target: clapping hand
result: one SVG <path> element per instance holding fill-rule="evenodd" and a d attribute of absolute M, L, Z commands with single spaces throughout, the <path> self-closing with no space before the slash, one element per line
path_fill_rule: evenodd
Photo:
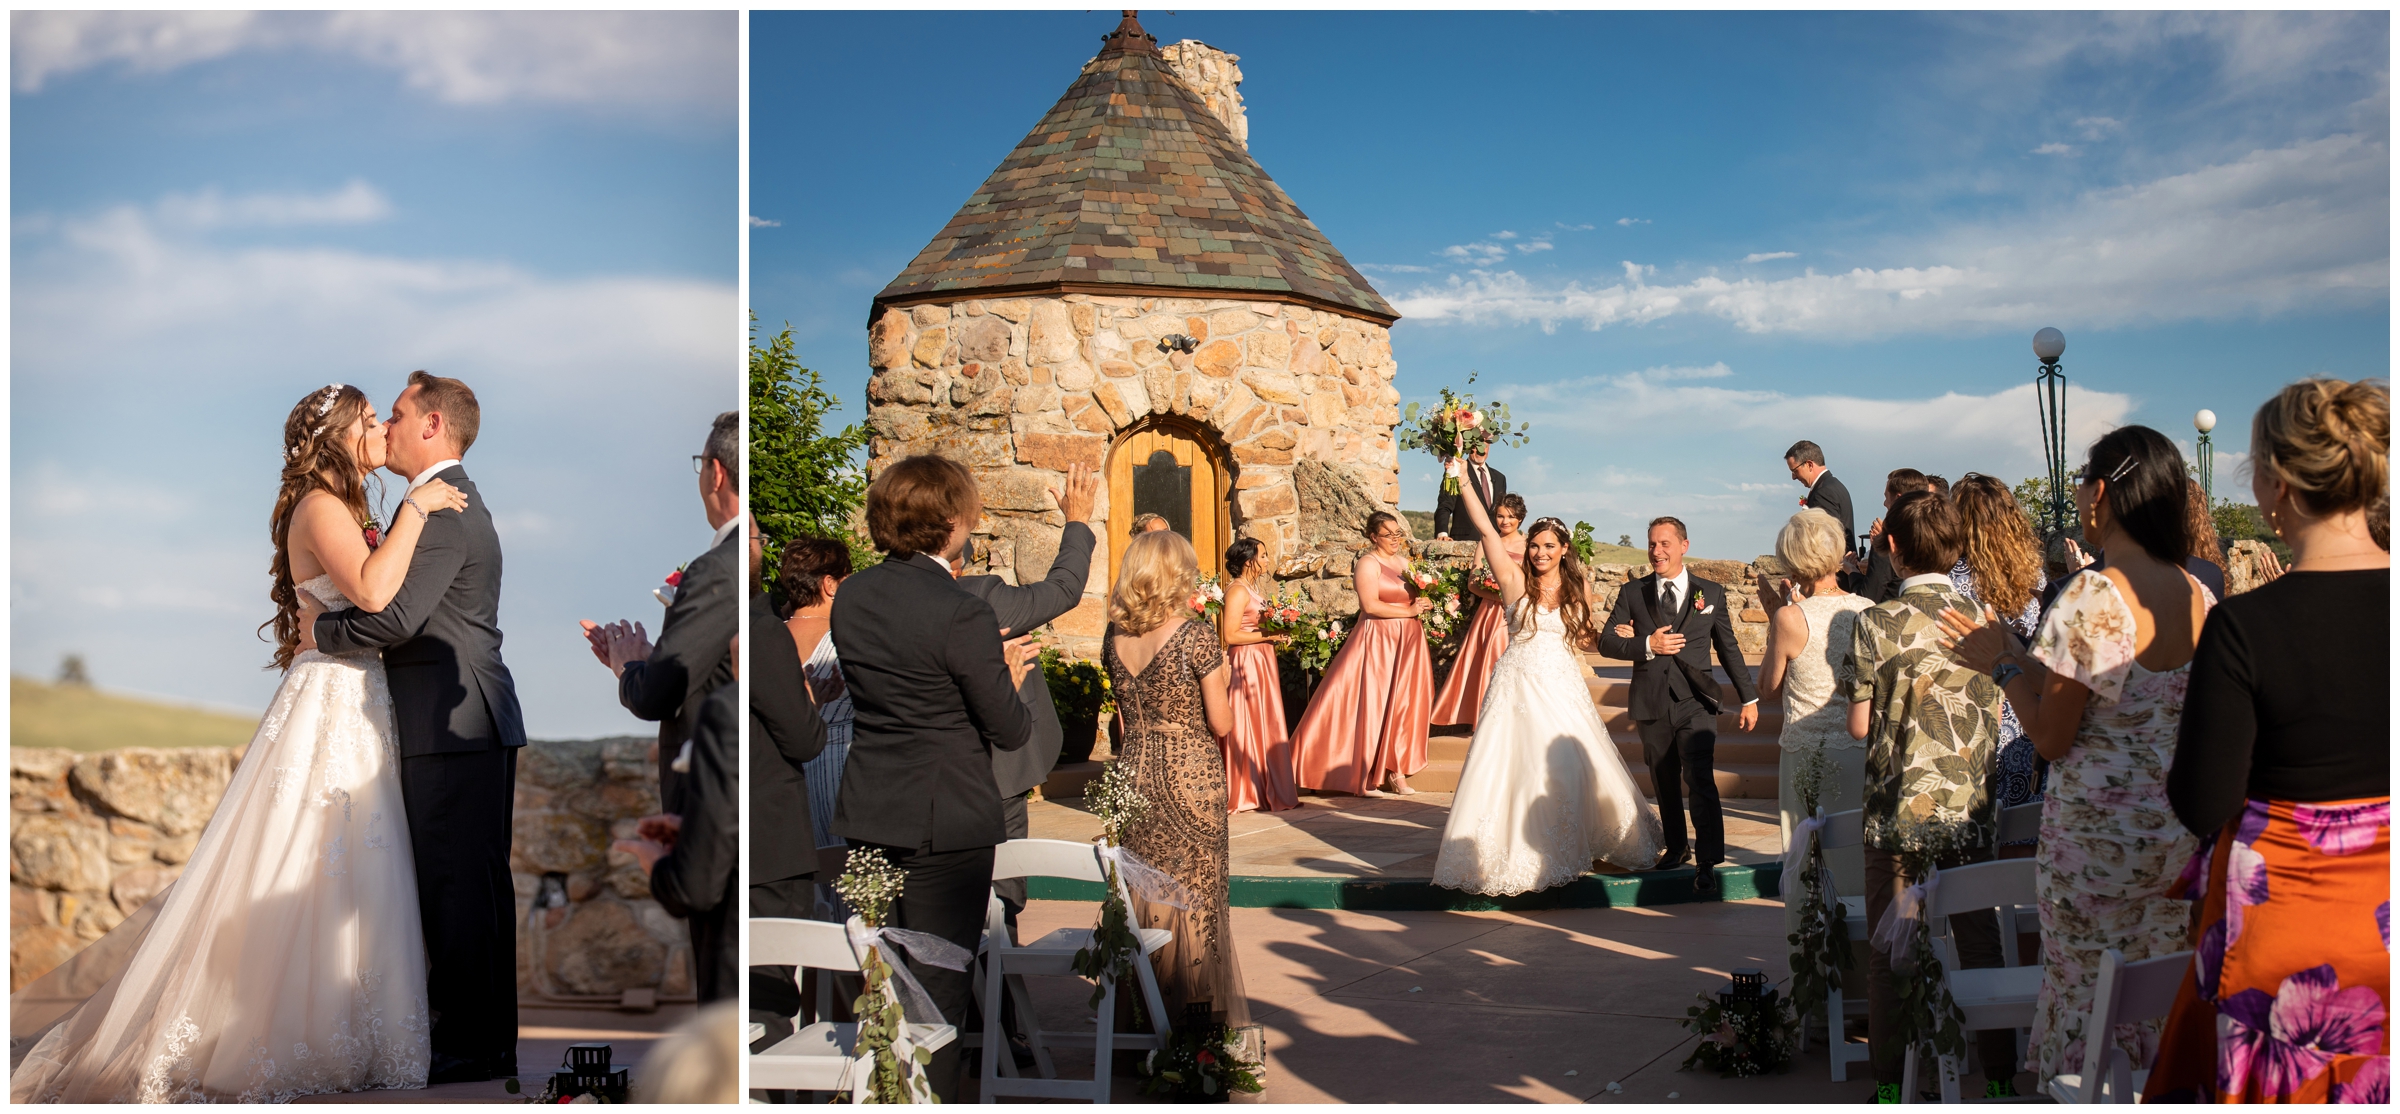
<path fill-rule="evenodd" d="M 621 676 L 626 665 L 647 660 L 652 650 L 644 628 L 639 622 L 617 621 L 604 626 L 584 619 L 580 625 L 596 658 L 616 675 Z"/>
<path fill-rule="evenodd" d="M 2005 654 L 2022 652 L 2013 631 L 1998 621 L 1996 614 L 1988 605 L 1982 608 L 1981 623 L 1953 608 L 1946 608 L 1937 616 L 1945 634 L 1939 644 L 1967 668 L 1979 673 L 1990 673 Z"/>
<path fill-rule="evenodd" d="M 1004 640 L 1003 645 L 1004 655 L 1011 677 L 1012 687 L 1021 687 L 1038 663 L 1039 650 L 1032 633 Z"/>
<path fill-rule="evenodd" d="M 2272 548 L 2261 550 L 2259 565 L 2261 584 L 2273 581 L 2288 571 Z"/>

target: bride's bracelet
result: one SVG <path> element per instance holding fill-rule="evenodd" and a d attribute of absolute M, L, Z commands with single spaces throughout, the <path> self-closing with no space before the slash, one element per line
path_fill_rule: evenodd
<path fill-rule="evenodd" d="M 429 520 L 430 513 L 410 495 L 405 497 L 403 501 L 405 505 L 418 511 L 422 520 Z"/>

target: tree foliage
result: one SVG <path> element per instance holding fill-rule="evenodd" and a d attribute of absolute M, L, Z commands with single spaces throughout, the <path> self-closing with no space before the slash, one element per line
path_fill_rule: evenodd
<path fill-rule="evenodd" d="M 750 350 L 749 432 L 751 459 L 751 510 L 771 550 L 797 537 L 813 536 L 843 539 L 852 549 L 854 562 L 862 566 L 876 559 L 871 546 L 852 524 L 866 493 L 867 477 L 862 456 L 870 434 L 863 424 L 852 423 L 828 434 L 825 429 L 827 415 L 841 404 L 823 384 L 819 374 L 798 364 L 789 325 L 765 347 L 758 346 L 754 320 Z"/>

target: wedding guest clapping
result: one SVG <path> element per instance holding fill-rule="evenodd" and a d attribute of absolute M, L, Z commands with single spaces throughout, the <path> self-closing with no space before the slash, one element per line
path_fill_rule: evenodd
<path fill-rule="evenodd" d="M 2041 612 L 2039 597 L 2047 582 L 2040 568 L 2040 547 L 2028 520 L 2006 484 L 1992 477 L 1969 472 L 1952 493 L 1965 531 L 1965 547 L 1949 574 L 1954 586 L 1976 608 L 1989 608 L 2022 641 L 2033 639 Z M 1997 761 L 1998 806 L 2003 809 L 2040 801 L 2045 762 L 2041 761 L 2012 703 L 2002 701 L 2001 746 Z M 2025 857 L 2033 854 L 2033 840 L 2001 846 L 2000 857 Z"/>
<path fill-rule="evenodd" d="M 2083 534 L 2105 552 L 2105 569 L 2076 572 L 2057 596 L 2029 652 L 1996 621 L 1955 645 L 1958 661 L 2001 682 L 2041 756 L 2052 763 L 2036 857 L 2045 974 L 2032 1030 L 2031 1063 L 2043 1083 L 2084 1065 L 2087 1024 L 2102 953 L 2113 948 L 2134 961 L 2187 948 L 2190 905 L 2167 894 L 2197 846 L 2192 835 L 2167 819 L 2166 767 L 2181 719 L 2192 654 L 2213 597 L 2183 569 L 2190 547 L 2183 460 L 2174 445 L 2154 429 L 2127 425 L 2101 438 L 2089 450 L 2073 495 Z M 2151 1020 L 2110 1036 L 2142 1067 L 2159 1023 Z M 1952 631 L 1967 630 L 1962 614 L 1943 616 Z"/>
<path fill-rule="evenodd" d="M 1482 705 L 1489 676 L 1508 640 L 1504 606 L 1496 590 L 1473 580 L 1467 587 L 1478 599 L 1475 614 L 1433 706 L 1432 723 L 1474 725 Z M 1526 517 L 1526 504 L 1520 495 L 1510 493 L 1500 496 L 1490 516 L 1510 565 L 1522 565 L 1527 542 L 1519 530 Z"/>
<path fill-rule="evenodd" d="M 809 774 L 830 744 L 831 728 L 819 712 L 839 706 L 843 746 L 846 751 L 850 721 L 848 697 L 812 700 L 810 681 L 789 629 L 778 618 L 765 593 L 755 587 L 763 577 L 763 540 L 753 529 L 750 616 L 753 651 L 747 662 L 751 672 L 747 756 L 748 917 L 815 918 L 820 838 L 834 806 L 830 785 L 820 809 L 814 805 Z M 793 967 L 755 965 L 749 972 L 749 1019 L 765 1026 L 767 1047 L 789 1035 L 804 1006 Z M 786 556 L 805 541 L 820 541 L 839 553 L 841 569 L 848 570 L 847 548 L 837 542 L 802 538 L 786 548 Z M 838 661 L 832 671 L 838 692 Z"/>
<path fill-rule="evenodd" d="M 1408 533 L 1398 516 L 1376 511 L 1365 524 L 1370 547 L 1355 558 L 1354 585 L 1361 610 L 1351 634 L 1337 652 L 1293 736 L 1299 785 L 1363 796 L 1380 789 L 1395 794 L 1413 794 L 1405 779 L 1425 766 L 1433 691 L 1430 659 L 1419 616 L 1432 606 L 1408 581 Z"/>
<path fill-rule="evenodd" d="M 1857 613 L 1872 605 L 1863 597 L 1842 590 L 1837 581 L 1844 549 L 1841 524 L 1828 512 L 1810 508 L 1792 516 L 1776 537 L 1776 554 L 1792 572 L 1791 580 L 1771 581 L 1762 576 L 1757 595 L 1769 613 L 1769 631 L 1757 689 L 1762 700 L 1783 696 L 1784 718 L 1779 740 L 1778 800 L 1783 836 L 1788 846 L 1794 827 L 1814 811 L 1830 814 L 1860 808 L 1866 756 L 1864 742 L 1850 735 L 1847 700 L 1837 699 L 1855 676 L 1853 656 Z M 1841 893 L 1863 893 L 1863 865 L 1858 852 L 1845 849 L 1826 853 Z M 1797 929 L 1800 908 L 1787 902 L 1787 929 Z"/>
<path fill-rule="evenodd" d="M 1219 627 L 1229 666 L 1228 691 L 1232 727 L 1223 740 L 1229 812 L 1298 808 L 1294 762 L 1281 694 L 1277 650 L 1289 642 L 1289 635 L 1264 633 L 1259 629 L 1263 605 L 1258 583 L 1267 571 L 1258 540 L 1241 537 L 1224 554 L 1225 591 Z"/>
<path fill-rule="evenodd" d="M 849 546 L 835 539 L 802 537 L 785 544 L 778 563 L 777 581 L 788 610 L 781 621 L 799 656 L 805 696 L 813 702 L 826 731 L 823 749 L 805 763 L 805 778 L 813 847 L 820 850 L 843 847 L 843 841 L 831 831 L 836 801 L 852 738 L 853 707 L 842 672 L 839 652 L 830 632 L 830 615 L 841 584 L 853 572 Z"/>
<path fill-rule="evenodd" d="M 2250 440 L 2253 495 L 2295 560 L 2289 574 L 2226 601 L 2209 615 L 2192 663 L 2189 702 L 2179 728 L 2166 790 L 2177 819 L 2203 839 L 2203 860 L 2185 878 L 2200 880 L 2195 962 L 2167 1022 L 2144 1100 L 2238 1102 L 2379 1102 L 2388 1099 L 2388 1018 L 2390 861 L 2389 398 L 2384 383 L 2312 379 L 2289 385 L 2257 411 Z"/>
<path fill-rule="evenodd" d="M 1878 517 L 1870 524 L 1867 555 L 1863 562 L 1850 562 L 1855 570 L 1853 591 L 1875 603 L 1887 602 L 1896 596 L 1900 578 L 1892 566 L 1889 547 L 1881 540 L 1886 520 Z M 1882 504 L 1888 511 L 1900 497 L 1912 492 L 1927 490 L 1927 477 L 1917 469 L 1903 468 L 1888 472 Z"/>
<path fill-rule="evenodd" d="M 714 533 L 708 549 L 685 567 L 673 602 L 667 606 L 657 644 L 653 647 L 641 622 L 617 621 L 604 627 L 587 620 L 581 623 L 595 656 L 619 678 L 619 702 L 637 718 L 659 722 L 660 807 L 670 813 L 680 810 L 677 766 L 689 766 L 681 754 L 702 700 L 734 675 L 725 649 L 738 632 L 740 595 L 735 581 L 745 562 L 739 535 L 742 502 L 739 487 L 742 420 L 737 410 L 716 416 L 702 453 L 692 457 L 704 516 Z"/>
<path fill-rule="evenodd" d="M 696 992 L 701 1004 L 735 999 L 739 993 L 738 949 L 741 774 L 739 750 L 742 713 L 738 685 L 726 684 L 707 695 L 697 712 L 682 783 L 682 807 L 673 814 L 644 818 L 637 839 L 616 841 L 615 848 L 634 855 L 649 877 L 651 894 L 667 913 L 685 919 L 690 933 Z M 738 640 L 728 644 L 727 661 L 739 663 Z"/>

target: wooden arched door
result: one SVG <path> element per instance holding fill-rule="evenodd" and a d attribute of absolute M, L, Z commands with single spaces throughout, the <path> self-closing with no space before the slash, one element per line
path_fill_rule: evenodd
<path fill-rule="evenodd" d="M 1144 513 L 1160 514 L 1196 548 L 1199 569 L 1206 575 L 1220 575 L 1224 549 L 1230 538 L 1230 474 L 1199 430 L 1181 424 L 1162 423 L 1135 430 L 1118 443 L 1109 458 L 1109 574 L 1112 584 L 1134 519 Z"/>

